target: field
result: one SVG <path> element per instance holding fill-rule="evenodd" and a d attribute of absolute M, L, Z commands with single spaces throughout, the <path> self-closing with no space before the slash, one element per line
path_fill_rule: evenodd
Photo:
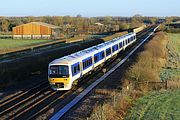
<path fill-rule="evenodd" d="M 40 45 L 46 43 L 52 42 L 54 40 L 21 40 L 5 39 L 0 39 L 0 54 L 5 54 L 11 52 L 17 51 L 25 49 L 29 47 L 33 47 L 37 45 Z"/>
<path fill-rule="evenodd" d="M 166 68 L 162 70 L 161 75 L 160 75 L 162 80 L 176 80 L 180 79 L 180 34 L 169 33 L 168 35 L 169 39 L 169 42 L 167 46 L 168 50 L 168 62 L 167 60 Z"/>
<path fill-rule="evenodd" d="M 137 101 L 135 104 L 135 106 L 130 110 L 128 115 L 126 118 L 126 120 L 132 120 L 130 119 L 137 120 L 178 120 L 180 117 L 180 91 L 178 90 L 174 91 L 156 92 L 154 92 L 139 99 Z"/>
<path fill-rule="evenodd" d="M 35 45 L 37 45 L 43 43 L 50 42 L 53 40 L 19 40 L 5 39 L 0 39 L 0 51 L 4 50 L 13 49 L 11 48 L 25 47 Z"/>
<path fill-rule="evenodd" d="M 170 33 L 168 35 L 171 41 L 170 41 L 172 45 L 173 43 L 174 48 L 179 55 L 180 55 L 180 34 Z"/>

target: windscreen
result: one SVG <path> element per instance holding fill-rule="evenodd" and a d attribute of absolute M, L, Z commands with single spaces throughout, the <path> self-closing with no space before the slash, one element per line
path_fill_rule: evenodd
<path fill-rule="evenodd" d="M 60 65 L 58 66 L 50 66 L 49 75 L 50 78 L 64 78 L 69 77 L 69 70 L 68 66 L 64 65 Z"/>

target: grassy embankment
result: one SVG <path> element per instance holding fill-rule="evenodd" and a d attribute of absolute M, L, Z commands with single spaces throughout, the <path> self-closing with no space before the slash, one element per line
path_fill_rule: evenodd
<path fill-rule="evenodd" d="M 138 99 L 137 101 L 129 112 L 128 116 L 125 118 L 128 120 L 178 120 L 180 117 L 180 90 L 175 90 L 177 91 L 170 91 L 152 92 L 152 93 Z"/>
<path fill-rule="evenodd" d="M 153 88 L 149 89 L 145 86 L 137 86 L 139 82 L 151 81 L 149 82 L 156 81 L 160 81 L 159 73 L 165 65 L 167 57 L 166 47 L 168 40 L 167 34 L 166 34 L 162 32 L 158 32 L 160 33 L 156 33 L 152 40 L 145 45 L 144 50 L 144 51 L 139 54 L 136 61 L 138 61 L 133 65 L 131 66 L 129 70 L 128 70 L 124 79 L 123 89 L 119 92 L 115 91 L 109 93 L 107 92 L 111 99 L 99 106 L 95 107 L 91 115 L 88 119 L 97 120 L 104 119 L 102 120 L 121 119 L 139 119 L 135 117 L 137 116 L 130 116 L 133 114 L 132 111 L 135 110 L 133 106 L 134 106 L 139 109 L 138 113 L 142 113 L 141 115 L 145 115 L 143 113 L 145 113 L 149 115 L 148 111 L 145 111 L 145 107 L 143 106 L 147 105 L 147 102 L 142 105 L 138 105 L 138 99 L 142 96 L 145 96 L 144 100 L 146 97 L 147 99 L 146 95 L 151 95 L 149 91 L 153 90 Z M 167 101 L 162 101 L 169 95 L 167 91 L 167 96 L 166 94 L 162 94 L 161 96 L 165 95 L 166 96 L 161 99 L 156 99 L 162 97 L 154 97 L 157 95 L 153 94 L 152 96 L 154 95 L 150 101 L 156 101 L 155 105 L 156 103 L 157 105 L 159 101 L 162 105 L 164 105 L 169 102 Z M 174 94 L 173 98 L 179 97 L 178 92 L 177 90 L 177 94 Z M 157 116 L 161 116 L 161 113 L 156 112 Z M 160 109 L 164 109 L 164 107 L 160 107 L 158 111 L 160 111 Z M 151 119 L 151 115 L 150 117 L 146 119 Z M 128 109 L 132 108 L 132 110 L 131 111 Z M 173 100 L 169 98 L 169 101 Z M 139 102 L 139 104 L 141 104 L 141 102 Z M 178 116 L 174 116 L 172 117 L 176 117 Z M 175 109 L 178 109 L 178 105 L 177 108 Z M 166 112 L 165 110 L 164 113 Z"/>

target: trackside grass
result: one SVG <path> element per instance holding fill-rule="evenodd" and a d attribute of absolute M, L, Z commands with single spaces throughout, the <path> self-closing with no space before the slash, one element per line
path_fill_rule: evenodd
<path fill-rule="evenodd" d="M 158 92 L 154 92 L 150 94 L 140 98 L 141 99 L 138 99 L 134 106 L 129 112 L 128 116 L 124 119 L 129 120 L 179 120 L 180 116 L 180 90 L 176 90 L 178 91 L 170 91 Z"/>

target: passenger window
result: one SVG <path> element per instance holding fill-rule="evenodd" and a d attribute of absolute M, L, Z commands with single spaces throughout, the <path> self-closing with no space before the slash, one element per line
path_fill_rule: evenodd
<path fill-rule="evenodd" d="M 85 61 L 85 68 L 87 65 L 87 61 Z"/>
<path fill-rule="evenodd" d="M 101 54 L 103 60 L 104 56 L 105 58 L 104 54 L 104 50 Z"/>
<path fill-rule="evenodd" d="M 90 60 L 90 65 L 92 65 L 92 57 Z"/>
<path fill-rule="evenodd" d="M 87 66 L 85 67 L 89 66 L 89 60 L 87 60 Z"/>
<path fill-rule="evenodd" d="M 117 51 L 118 49 L 118 45 L 114 45 L 113 48 L 113 52 Z"/>
<path fill-rule="evenodd" d="M 95 64 L 98 60 L 98 56 L 96 55 L 95 54 L 94 58 Z"/>
<path fill-rule="evenodd" d="M 85 62 L 83 62 L 83 69 L 85 66 Z"/>
<path fill-rule="evenodd" d="M 121 41 L 120 45 L 120 48 L 122 48 L 123 44 L 122 46 L 123 43 Z"/>
<path fill-rule="evenodd" d="M 111 54 L 111 49 L 109 48 L 107 49 L 106 50 L 106 56 L 107 56 Z"/>
<path fill-rule="evenodd" d="M 80 71 L 80 66 L 78 64 L 78 71 Z"/>
<path fill-rule="evenodd" d="M 83 62 L 83 69 L 85 69 L 91 65 L 92 65 L 92 58 L 88 59 L 87 60 Z"/>
<path fill-rule="evenodd" d="M 74 69 L 74 73 L 77 73 L 76 68 L 75 66 Z"/>

